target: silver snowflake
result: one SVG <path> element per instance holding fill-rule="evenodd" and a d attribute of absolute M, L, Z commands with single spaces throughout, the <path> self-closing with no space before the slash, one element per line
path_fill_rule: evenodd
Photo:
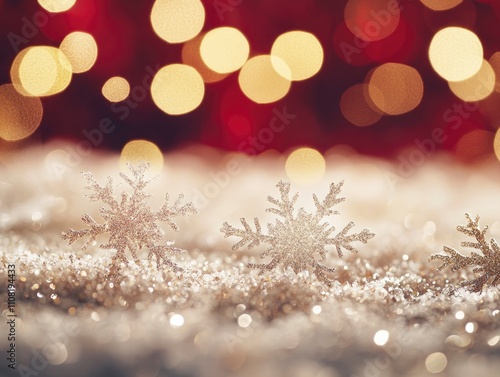
<path fill-rule="evenodd" d="M 151 181 L 145 179 L 145 174 L 150 164 L 142 163 L 137 166 L 127 165 L 133 177 L 120 173 L 121 178 L 131 187 L 131 192 L 122 192 L 119 200 L 115 199 L 113 191 L 113 180 L 109 176 L 105 186 L 100 186 L 91 173 L 82 173 L 88 184 L 85 188 L 93 193 L 86 196 L 92 203 L 100 201 L 107 205 L 107 208 L 103 207 L 99 208 L 99 213 L 104 220 L 104 224 L 99 224 L 88 214 L 82 215 L 82 221 L 89 227 L 81 230 L 70 229 L 62 234 L 63 239 L 67 240 L 71 244 L 81 238 L 88 237 L 82 248 L 83 250 L 95 242 L 96 238 L 102 234 L 109 234 L 109 239 L 107 243 L 100 245 L 103 249 L 112 249 L 117 251 L 113 259 L 112 274 L 116 273 L 120 262 L 129 263 L 126 254 L 127 248 L 136 264 L 140 264 L 137 252 L 146 247 L 149 251 L 148 260 L 152 260 L 155 255 L 158 270 L 163 265 L 170 267 L 177 272 L 183 270 L 167 257 L 167 253 L 181 253 L 187 251 L 173 246 L 174 241 L 162 242 L 164 232 L 157 222 L 164 222 L 177 232 L 179 228 L 172 218 L 197 213 L 192 202 L 181 205 L 183 194 L 180 195 L 173 205 L 169 207 L 169 197 L 167 193 L 163 206 L 158 212 L 153 212 L 146 201 L 152 196 L 144 192 L 145 188 Z"/>
<path fill-rule="evenodd" d="M 444 263 L 438 267 L 439 272 L 452 264 L 451 271 L 454 272 L 471 266 L 475 266 L 472 271 L 481 275 L 477 278 L 470 281 L 461 282 L 461 286 L 470 287 L 473 292 L 481 292 L 484 285 L 490 280 L 493 286 L 500 283 L 500 248 L 495 239 L 491 239 L 489 244 L 485 237 L 488 227 L 480 228 L 479 223 L 479 215 L 473 221 L 469 214 L 466 214 L 467 226 L 458 226 L 457 230 L 466 235 L 475 238 L 476 242 L 469 242 L 465 241 L 461 243 L 461 247 L 469 247 L 480 251 L 482 255 L 472 252 L 470 257 L 464 256 L 451 247 L 444 246 L 444 251 L 450 255 L 433 254 L 428 261 L 440 260 Z"/>
<path fill-rule="evenodd" d="M 268 201 L 278 208 L 269 208 L 265 211 L 275 214 L 281 218 L 272 223 L 267 223 L 268 235 L 262 234 L 261 226 L 258 218 L 254 218 L 255 232 L 244 218 L 240 219 L 244 229 L 235 228 L 225 222 L 220 231 L 225 233 L 225 237 L 236 236 L 242 239 L 232 247 L 235 251 L 247 244 L 249 250 L 263 243 L 271 246 L 261 254 L 261 258 L 272 257 L 271 261 L 267 264 L 249 264 L 247 267 L 261 269 L 260 274 L 267 270 L 271 270 L 281 264 L 284 270 L 290 267 L 296 274 L 311 268 L 318 279 L 330 286 L 331 282 L 326 274 L 332 273 L 335 269 L 324 266 L 319 263 L 325 260 L 328 246 L 334 246 L 339 257 L 342 258 L 344 249 L 357 254 L 356 249 L 350 244 L 356 240 L 365 243 L 375 235 L 365 229 L 360 233 L 348 234 L 355 224 L 351 222 L 341 231 L 334 236 L 332 234 L 336 228 L 323 221 L 326 217 L 341 214 L 331 208 L 346 199 L 338 197 L 344 182 L 330 185 L 330 191 L 322 202 L 313 194 L 313 198 L 316 208 L 316 214 L 309 214 L 301 207 L 294 216 L 295 211 L 294 207 L 298 197 L 297 193 L 290 199 L 290 184 L 280 181 L 277 185 L 282 199 L 276 199 L 269 196 Z"/>

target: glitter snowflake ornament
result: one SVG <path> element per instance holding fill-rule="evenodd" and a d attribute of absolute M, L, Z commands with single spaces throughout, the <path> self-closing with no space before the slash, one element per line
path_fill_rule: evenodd
<path fill-rule="evenodd" d="M 469 242 L 465 241 L 461 243 L 461 247 L 469 247 L 480 251 L 481 253 L 472 252 L 470 257 L 464 256 L 454 249 L 444 246 L 444 251 L 450 255 L 433 254 L 428 261 L 440 260 L 444 263 L 438 267 L 439 272 L 450 265 L 453 272 L 472 266 L 477 266 L 473 268 L 473 272 L 481 275 L 477 278 L 470 281 L 461 282 L 461 286 L 468 287 L 474 292 L 482 292 L 483 286 L 491 280 L 493 286 L 500 282 L 500 248 L 497 242 L 492 238 L 489 243 L 485 237 L 488 227 L 480 228 L 479 223 L 479 215 L 473 221 L 469 214 L 466 214 L 467 226 L 458 226 L 457 230 L 466 235 L 475 238 L 476 242 Z"/>
<path fill-rule="evenodd" d="M 325 220 L 328 216 L 341 214 L 331 208 L 346 199 L 337 197 L 344 183 L 331 184 L 329 192 L 322 203 L 315 194 L 313 198 L 316 208 L 316 214 L 309 214 L 302 208 L 295 212 L 294 206 L 298 198 L 297 193 L 290 199 L 290 183 L 280 182 L 276 185 L 280 192 L 281 198 L 276 199 L 269 196 L 267 200 L 277 208 L 269 208 L 265 211 L 281 217 L 273 224 L 267 223 L 268 235 L 262 234 L 262 229 L 258 218 L 254 218 L 255 232 L 244 218 L 240 219 L 244 229 L 235 228 L 226 222 L 221 229 L 225 237 L 236 236 L 242 239 L 232 247 L 235 251 L 246 245 L 251 249 L 261 244 L 267 244 L 271 246 L 261 254 L 261 258 L 271 257 L 271 261 L 267 264 L 249 264 L 248 267 L 259 269 L 261 275 L 267 270 L 271 270 L 281 265 L 285 271 L 289 267 L 296 273 L 311 269 L 318 279 L 331 287 L 331 282 L 327 275 L 335 270 L 319 263 L 325 261 L 329 246 L 333 246 L 336 250 L 338 255 L 342 259 L 344 249 L 357 254 L 357 250 L 350 244 L 356 241 L 365 243 L 375 235 L 365 229 L 359 233 L 347 234 L 354 226 L 353 222 L 348 223 L 343 230 L 334 235 L 335 227 L 328 224 Z"/>
<path fill-rule="evenodd" d="M 170 207 L 168 193 L 162 207 L 156 212 L 152 211 L 147 202 L 152 196 L 144 192 L 146 187 L 152 180 L 145 180 L 145 174 L 150 164 L 142 163 L 136 166 L 126 164 L 132 174 L 132 178 L 121 172 L 120 177 L 131 187 L 131 192 L 122 192 L 119 201 L 114 197 L 113 188 L 113 180 L 109 176 L 105 186 L 100 186 L 91 173 L 82 173 L 88 184 L 85 188 L 93 193 L 86 196 L 91 202 L 103 202 L 108 208 L 101 207 L 98 212 L 104 220 L 104 224 L 99 224 L 88 214 L 82 215 L 82 220 L 88 227 L 82 230 L 76 230 L 70 229 L 62 234 L 63 239 L 67 240 L 70 244 L 81 238 L 88 238 L 82 248 L 84 250 L 95 242 L 98 235 L 109 234 L 109 238 L 107 243 L 100 245 L 103 249 L 114 249 L 116 253 L 113 258 L 112 274 L 116 273 L 121 262 L 128 264 L 126 253 L 128 249 L 135 263 L 140 264 L 137 252 L 145 247 L 149 250 L 148 261 L 155 257 L 158 270 L 163 266 L 171 267 L 176 273 L 183 270 L 168 258 L 167 253 L 182 253 L 187 251 L 173 246 L 174 241 L 163 242 L 164 232 L 157 222 L 164 222 L 177 232 L 179 228 L 173 219 L 180 216 L 187 216 L 197 212 L 192 202 L 181 205 L 184 195 L 180 194 L 174 204 Z"/>

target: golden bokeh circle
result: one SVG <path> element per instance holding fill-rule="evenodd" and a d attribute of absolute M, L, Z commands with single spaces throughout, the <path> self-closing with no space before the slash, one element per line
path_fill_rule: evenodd
<path fill-rule="evenodd" d="M 340 102 L 340 108 L 343 115 L 349 122 L 359 127 L 363 127 L 373 125 L 381 119 L 383 114 L 376 107 L 371 104 L 368 91 L 370 86 L 366 84 L 356 84 L 345 91 L 342 96 Z"/>
<path fill-rule="evenodd" d="M 437 11 L 443 11 L 451 9 L 459 5 L 464 1 L 462 0 L 420 0 L 425 6 L 432 10 Z"/>
<path fill-rule="evenodd" d="M 420 103 L 423 97 L 424 85 L 421 77 L 417 70 L 412 67 L 398 63 L 386 63 L 376 68 L 371 74 L 368 84 L 368 90 L 369 96 L 374 105 L 381 111 L 389 115 L 398 115 L 406 113 L 417 107 Z"/>
<path fill-rule="evenodd" d="M 49 96 L 63 91 L 70 84 L 72 76 L 71 65 L 69 61 L 63 53 L 57 48 L 49 46 L 33 46 L 25 49 L 18 53 L 12 64 L 10 72 L 11 80 L 15 88 L 20 93 L 27 96 Z"/>
<path fill-rule="evenodd" d="M 182 52 L 182 62 L 187 65 L 194 67 L 198 71 L 202 77 L 205 83 L 212 83 L 220 81 L 225 78 L 229 74 L 221 74 L 214 71 L 209 68 L 205 63 L 201 57 L 200 50 L 201 43 L 205 34 L 201 34 L 183 44 Z"/>
<path fill-rule="evenodd" d="M 429 59 L 434 70 L 442 77 L 448 81 L 462 81 L 471 77 L 479 71 L 483 63 L 483 49 L 481 41 L 474 32 L 460 27 L 447 27 L 437 32 L 432 39 L 429 49 Z"/>
<path fill-rule="evenodd" d="M 494 140 L 494 151 L 497 158 L 500 162 L 500 130 L 499 128 L 496 132 Z"/>
<path fill-rule="evenodd" d="M 43 109 L 41 101 L 38 97 L 28 97 L 19 93 L 12 84 L 5 84 L 0 86 L 0 138 L 9 141 L 15 141 L 23 139 L 34 133 L 39 126 L 43 115 Z"/>
<path fill-rule="evenodd" d="M 271 103 L 277 101 L 285 96 L 288 92 L 292 82 L 278 73 L 274 67 L 278 64 L 281 72 L 286 72 L 287 66 L 280 58 L 267 55 L 260 55 L 252 58 L 247 61 L 240 71 L 238 79 L 240 87 L 243 92 L 248 98 L 257 103 Z M 288 76 L 292 75 L 288 72 Z"/>
<path fill-rule="evenodd" d="M 285 170 L 288 177 L 295 183 L 302 185 L 310 185 L 319 182 L 324 177 L 326 168 L 326 163 L 323 155 L 316 150 L 311 148 L 299 148 L 292 152 L 288 157 L 285 164 Z"/>
<path fill-rule="evenodd" d="M 163 167 L 164 159 L 161 151 L 156 144 L 146 140 L 132 140 L 125 145 L 122 149 L 119 162 L 120 164 L 120 170 L 124 171 L 128 171 L 126 163 L 137 165 L 141 163 L 149 163 L 150 167 L 148 173 L 156 175 L 160 173 Z"/>
<path fill-rule="evenodd" d="M 164 67 L 159 70 L 154 77 L 151 86 L 151 94 L 154 102 L 164 112 L 171 115 L 179 115 L 187 113 L 197 108 L 201 103 L 203 99 L 205 90 L 204 82 L 201 76 L 193 67 L 182 64 L 172 64 Z"/>
<path fill-rule="evenodd" d="M 298 81 L 307 79 L 318 73 L 323 63 L 324 55 L 323 49 L 318 39 L 313 34 L 302 31 L 290 31 L 279 36 L 273 44 L 271 51 L 271 56 L 279 58 L 286 63 L 288 70 L 282 71 L 281 69 L 282 65 L 274 63 L 274 67 L 276 71 L 286 78 L 293 81 Z M 291 75 L 287 76 L 289 70 Z M 274 58 L 272 61 L 277 62 Z"/>
<path fill-rule="evenodd" d="M 96 42 L 92 35 L 84 32 L 77 31 L 69 34 L 64 38 L 60 45 L 60 49 L 68 59 L 71 65 L 73 73 L 81 73 L 90 70 L 96 61 L 98 53 L 98 47 Z"/>
<path fill-rule="evenodd" d="M 72 8 L 76 2 L 76 0 L 38 0 L 38 3 L 46 10 L 52 13 L 55 13 L 64 12 Z"/>
<path fill-rule="evenodd" d="M 500 92 L 500 52 L 495 52 L 492 56 L 489 61 L 490 64 L 496 76 L 495 91 Z"/>
<path fill-rule="evenodd" d="M 129 96 L 130 92 L 130 85 L 126 79 L 122 77 L 116 76 L 112 77 L 106 81 L 102 88 L 102 94 L 108 101 L 113 102 L 119 102 L 125 100 Z"/>
<path fill-rule="evenodd" d="M 230 27 L 221 27 L 212 30 L 206 33 L 203 38 L 200 47 L 200 54 L 207 67 L 216 72 L 222 74 L 230 73 L 239 69 L 244 65 L 248 58 L 250 50 L 249 42 L 245 36 L 237 29 Z"/>
<path fill-rule="evenodd" d="M 157 35 L 164 40 L 170 43 L 181 43 L 190 40 L 200 33 L 203 27 L 205 20 L 205 11 L 202 2 L 198 0 L 156 0 L 152 8 L 150 19 L 154 30 Z"/>
<path fill-rule="evenodd" d="M 467 102 L 471 102 L 483 100 L 493 93 L 495 89 L 496 79 L 495 72 L 488 61 L 484 60 L 481 69 L 474 75 L 466 80 L 455 82 L 449 82 L 449 86 L 452 92 L 459 98 Z"/>

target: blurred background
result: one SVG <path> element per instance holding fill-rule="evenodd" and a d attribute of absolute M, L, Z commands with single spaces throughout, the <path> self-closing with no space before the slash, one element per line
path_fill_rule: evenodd
<path fill-rule="evenodd" d="M 500 156 L 500 136 L 496 136 L 500 121 L 500 2 L 493 0 L 303 0 L 299 1 L 229 0 L 144 1 L 92 0 L 0 0 L 0 158 L 5 159 L 29 147 L 57 139 L 80 144 L 88 149 L 120 151 L 130 140 L 149 140 L 164 152 L 193 142 L 226 150 L 257 154 L 270 149 L 282 152 L 305 145 L 323 153 L 333 147 L 344 146 L 359 153 L 395 159 L 418 150 L 425 154 L 446 150 L 461 161 L 473 161 Z"/>

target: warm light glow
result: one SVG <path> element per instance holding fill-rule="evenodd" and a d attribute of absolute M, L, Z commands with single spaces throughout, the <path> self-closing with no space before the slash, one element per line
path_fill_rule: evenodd
<path fill-rule="evenodd" d="M 52 13 L 64 12 L 65 11 L 69 10 L 76 2 L 76 0 L 38 0 L 38 3 L 46 10 Z"/>
<path fill-rule="evenodd" d="M 102 88 L 102 94 L 108 101 L 113 102 L 118 102 L 122 101 L 128 97 L 130 92 L 130 86 L 128 82 L 125 78 L 116 76 L 111 78 L 106 81 Z"/>
<path fill-rule="evenodd" d="M 326 165 L 324 157 L 319 152 L 314 149 L 308 148 L 300 148 L 290 154 L 286 161 L 285 168 L 287 176 L 295 183 L 302 185 L 308 185 L 316 183 L 324 177 Z"/>
<path fill-rule="evenodd" d="M 485 99 L 494 91 L 496 82 L 496 76 L 492 67 L 488 61 L 484 60 L 481 69 L 474 75 L 466 80 L 455 82 L 449 82 L 449 86 L 452 92 L 459 98 L 468 102 L 479 101 Z"/>
<path fill-rule="evenodd" d="M 460 138 L 455 147 L 456 155 L 458 157 L 463 161 L 469 162 L 487 158 L 492 155 L 495 135 L 494 133 L 486 130 L 474 130 L 467 133 Z"/>
<path fill-rule="evenodd" d="M 248 58 L 250 50 L 249 44 L 245 36 L 237 29 L 230 27 L 222 27 L 209 31 L 203 38 L 200 48 L 201 57 L 207 66 L 214 71 L 223 74 L 233 72 L 239 69 L 244 65 Z"/>
<path fill-rule="evenodd" d="M 159 108 L 168 114 L 173 115 L 178 115 L 187 113 L 197 108 L 200 104 L 204 96 L 205 89 L 203 80 L 200 74 L 192 67 L 181 64 L 173 64 L 164 67 L 159 70 L 153 79 L 151 87 L 151 94 L 154 102 Z"/>
<path fill-rule="evenodd" d="M 494 141 L 494 151 L 497 158 L 500 162 L 500 129 L 498 129 L 495 136 Z"/>
<path fill-rule="evenodd" d="M 0 138 L 9 141 L 15 141 L 23 139 L 31 135 L 39 127 L 43 114 L 43 108 L 40 99 L 36 97 L 27 97 L 22 95 L 10 84 L 0 85 Z"/>
<path fill-rule="evenodd" d="M 395 31 L 400 21 L 400 8 L 397 0 L 349 0 L 344 10 L 344 18 L 347 26 L 354 35 L 363 40 L 368 41 L 375 41 L 383 39 L 387 37 Z"/>
<path fill-rule="evenodd" d="M 274 64 L 275 70 L 284 77 L 293 81 L 305 80 L 315 75 L 320 69 L 323 63 L 324 54 L 323 49 L 319 41 L 313 34 L 301 31 L 293 31 L 282 34 L 278 37 L 273 44 L 271 52 L 272 60 L 274 62 L 274 57 L 278 57 L 285 62 L 288 69 L 281 71 L 282 63 Z M 291 75 L 287 76 L 290 70 Z"/>
<path fill-rule="evenodd" d="M 390 335 L 388 331 L 384 330 L 379 330 L 374 336 L 374 343 L 379 346 L 383 346 L 388 342 L 389 338 Z"/>
<path fill-rule="evenodd" d="M 435 34 L 431 42 L 429 49 L 429 59 L 434 69 L 440 76 L 449 81 L 462 81 L 471 77 L 479 71 L 483 63 L 483 48 L 481 42 L 475 33 L 469 30 L 458 27 L 447 27 Z"/>
<path fill-rule="evenodd" d="M 368 97 L 369 95 L 368 90 L 369 86 L 366 84 L 357 84 L 346 90 L 343 94 L 340 101 L 340 108 L 342 113 L 347 120 L 356 126 L 363 127 L 371 125 L 377 122 L 382 118 L 382 114 L 375 106 L 371 105 Z"/>
<path fill-rule="evenodd" d="M 282 60 L 277 57 L 273 57 L 271 62 L 271 56 L 267 55 L 259 55 L 248 60 L 241 70 L 239 76 L 239 85 L 244 94 L 253 101 L 257 103 L 269 103 L 277 101 L 285 96 L 288 92 L 292 83 L 282 75 L 278 74 L 274 67 L 279 61 L 281 73 L 286 71 L 287 67 Z"/>
<path fill-rule="evenodd" d="M 150 164 L 150 167 L 148 171 L 149 174 L 156 175 L 160 173 L 163 167 L 163 155 L 160 149 L 152 142 L 144 140 L 134 140 L 127 143 L 122 149 L 120 159 L 120 169 L 123 171 L 128 171 L 126 163 L 129 163 L 135 165 L 145 162 Z"/>
<path fill-rule="evenodd" d="M 184 318 L 182 315 L 178 314 L 174 314 L 170 319 L 170 325 L 174 328 L 178 328 L 183 326 L 184 324 Z"/>
<path fill-rule="evenodd" d="M 436 353 L 430 354 L 426 359 L 425 361 L 425 365 L 427 369 L 430 373 L 436 374 L 441 372 L 446 368 L 447 364 L 447 356 L 442 353 L 438 352 Z"/>
<path fill-rule="evenodd" d="M 463 0 L 420 0 L 425 6 L 432 10 L 439 11 L 449 10 L 462 3 Z"/>
<path fill-rule="evenodd" d="M 495 52 L 497 53 L 493 54 L 489 61 L 490 64 L 495 74 L 496 78 L 495 91 L 500 92 L 500 52 Z"/>
<path fill-rule="evenodd" d="M 65 37 L 61 43 L 60 48 L 71 63 L 72 71 L 74 73 L 80 73 L 88 71 L 94 64 L 97 58 L 98 48 L 94 38 L 90 34 L 83 32 L 72 32 Z"/>
<path fill-rule="evenodd" d="M 413 68 L 404 64 L 394 63 L 386 63 L 376 68 L 369 79 L 368 88 L 369 95 L 375 106 L 383 112 L 390 115 L 397 115 L 406 113 L 412 110 L 419 105 L 423 97 L 423 82 L 419 73 Z"/>
<path fill-rule="evenodd" d="M 211 83 L 220 81 L 225 78 L 228 74 L 221 74 L 216 72 L 212 70 L 206 65 L 201 57 L 200 50 L 201 43 L 205 34 L 202 34 L 188 41 L 183 45 L 182 52 L 182 62 L 187 65 L 194 67 L 198 71 L 202 77 L 205 83 Z"/>
<path fill-rule="evenodd" d="M 27 47 L 17 55 L 12 65 L 10 73 L 12 82 L 17 90 L 23 95 L 34 96 L 49 96 L 63 91 L 70 83 L 72 76 L 71 67 L 70 63 L 66 57 L 58 48 L 46 46 Z"/>
<path fill-rule="evenodd" d="M 205 11 L 202 3 L 198 0 L 156 0 L 153 6 L 150 17 L 153 28 L 157 35 L 164 40 L 170 43 L 182 43 L 195 37 L 202 30 L 205 19 Z"/>

